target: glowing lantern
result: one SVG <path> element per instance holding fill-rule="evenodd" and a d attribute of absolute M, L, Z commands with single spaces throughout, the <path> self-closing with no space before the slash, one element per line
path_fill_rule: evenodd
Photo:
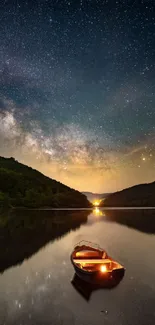
<path fill-rule="evenodd" d="M 102 273 L 105 273 L 107 270 L 106 265 L 102 265 L 100 269 Z"/>

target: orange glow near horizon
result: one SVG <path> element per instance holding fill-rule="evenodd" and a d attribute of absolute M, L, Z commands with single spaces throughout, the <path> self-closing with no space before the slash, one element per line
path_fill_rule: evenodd
<path fill-rule="evenodd" d="M 95 200 L 93 203 L 93 205 L 97 207 L 98 206 L 100 205 L 100 201 L 99 200 Z"/>

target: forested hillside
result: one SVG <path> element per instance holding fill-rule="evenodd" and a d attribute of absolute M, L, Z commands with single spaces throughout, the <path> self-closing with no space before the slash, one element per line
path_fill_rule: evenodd
<path fill-rule="evenodd" d="M 65 208 L 66 207 L 89 207 L 90 204 L 85 195 L 58 182 L 27 166 L 20 163 L 13 158 L 6 158 L 0 157 L 0 206 L 8 206 L 19 207 L 19 206 L 32 208 L 45 207 Z"/>
<path fill-rule="evenodd" d="M 132 207 L 130 206 L 137 207 L 145 207 L 150 206 L 154 207 L 155 205 L 155 182 L 152 183 L 144 184 L 137 185 L 109 195 L 104 201 L 102 206 L 119 207 Z"/>

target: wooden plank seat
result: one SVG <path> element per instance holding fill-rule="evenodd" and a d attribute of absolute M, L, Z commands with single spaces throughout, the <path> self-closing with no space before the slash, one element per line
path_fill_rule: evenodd
<path fill-rule="evenodd" d="M 83 263 L 86 264 L 102 264 L 109 263 L 113 262 L 109 259 L 74 259 L 74 261 L 73 259 L 74 263 L 79 264 Z"/>

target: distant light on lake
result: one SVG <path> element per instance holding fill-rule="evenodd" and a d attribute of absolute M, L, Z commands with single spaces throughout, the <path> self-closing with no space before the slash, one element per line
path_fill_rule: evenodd
<path fill-rule="evenodd" d="M 95 200 L 93 203 L 93 205 L 97 207 L 98 206 L 100 205 L 100 200 Z"/>
<path fill-rule="evenodd" d="M 103 211 L 101 211 L 97 206 L 93 211 L 94 215 L 97 216 L 103 216 Z"/>

